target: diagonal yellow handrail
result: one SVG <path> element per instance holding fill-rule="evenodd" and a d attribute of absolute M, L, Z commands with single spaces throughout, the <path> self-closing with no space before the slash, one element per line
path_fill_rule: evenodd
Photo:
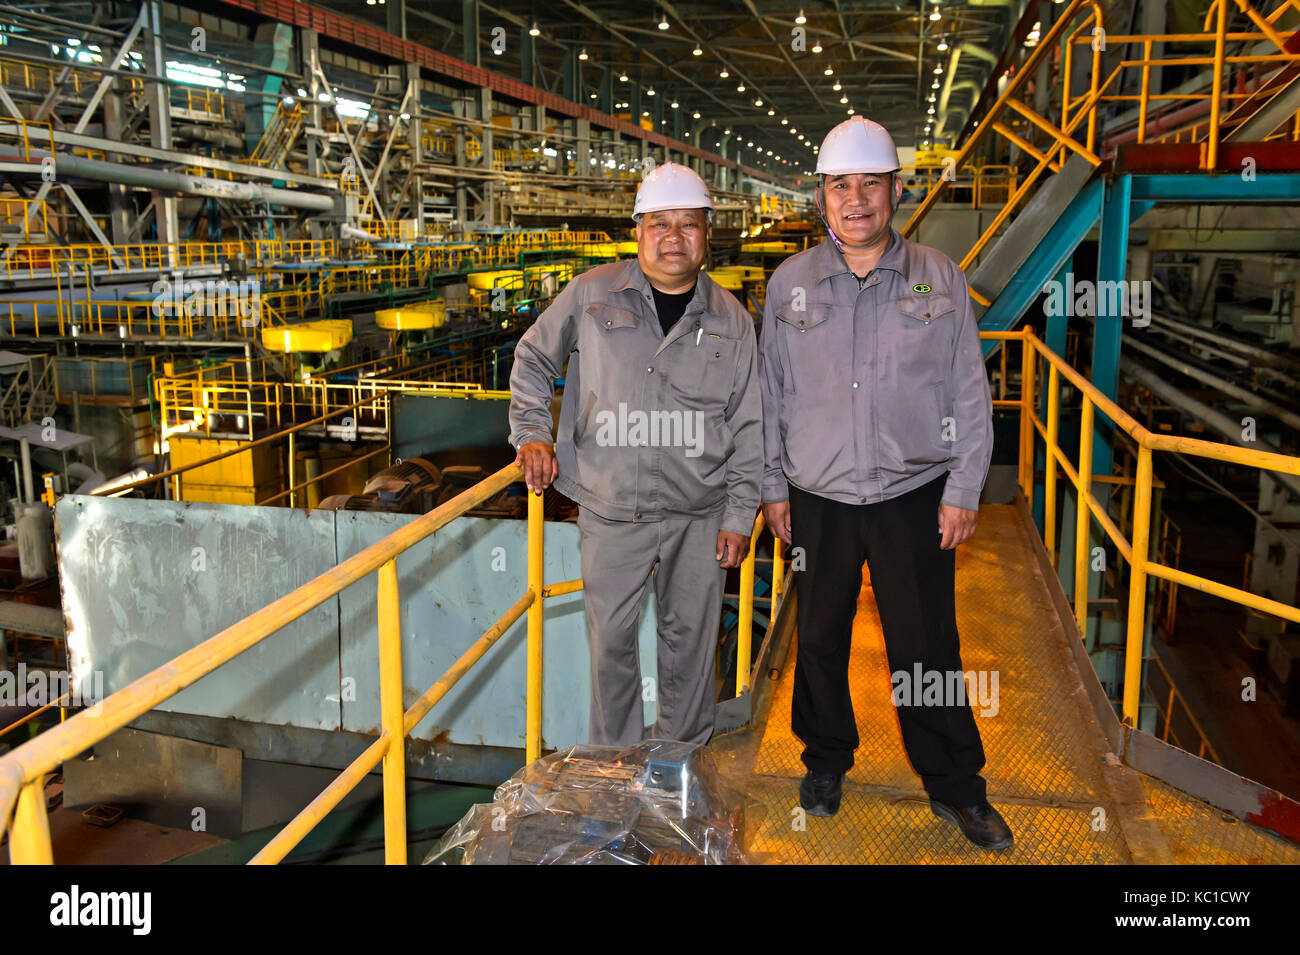
<path fill-rule="evenodd" d="M 1077 492 L 1074 566 L 1074 597 L 1076 621 L 1080 637 L 1087 636 L 1090 525 L 1094 518 L 1130 568 L 1125 647 L 1123 718 L 1128 725 L 1137 726 L 1141 684 L 1148 577 L 1159 577 L 1292 622 L 1300 622 L 1300 608 L 1160 563 L 1151 556 L 1150 538 L 1154 453 L 1161 452 L 1188 454 L 1226 463 L 1300 476 L 1300 457 L 1192 438 L 1150 432 L 1028 329 L 1011 332 L 981 332 L 981 339 L 1022 341 L 1022 393 L 1019 399 L 994 401 L 995 407 L 1019 408 L 1021 429 L 1019 483 L 1027 502 L 1032 506 L 1035 476 L 1034 471 L 1035 436 L 1043 437 L 1047 469 L 1044 478 L 1044 541 L 1054 566 L 1058 561 L 1052 550 L 1056 532 L 1055 469 L 1059 466 Z M 1106 479 L 1092 473 L 1095 414 L 1099 411 L 1138 446 L 1131 540 L 1126 538 L 1108 512 L 1105 504 L 1092 493 L 1092 482 Z M 1059 396 L 1055 392 L 1064 381 L 1080 392 L 1081 414 L 1077 470 L 1058 441 Z M 1048 363 L 1049 387 L 1045 422 L 1035 410 L 1035 366 L 1040 359 Z"/>

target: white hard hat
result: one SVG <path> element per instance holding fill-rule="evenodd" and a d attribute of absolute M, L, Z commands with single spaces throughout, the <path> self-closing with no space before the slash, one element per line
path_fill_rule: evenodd
<path fill-rule="evenodd" d="M 854 116 L 834 127 L 827 135 L 818 150 L 817 174 L 840 175 L 855 173 L 883 173 L 899 171 L 900 164 L 896 147 L 889 133 L 879 124 L 860 116 Z"/>
<path fill-rule="evenodd" d="M 701 177 L 688 167 L 680 164 L 668 162 L 657 166 L 644 176 L 636 194 L 632 219 L 639 222 L 642 215 L 651 212 L 676 209 L 704 208 L 709 222 L 713 218 L 714 206 L 707 186 Z"/>

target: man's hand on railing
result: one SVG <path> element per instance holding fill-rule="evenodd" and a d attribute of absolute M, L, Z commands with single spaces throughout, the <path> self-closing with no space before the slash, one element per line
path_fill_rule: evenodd
<path fill-rule="evenodd" d="M 720 566 L 725 569 L 738 568 L 748 554 L 750 537 L 725 530 L 720 530 L 717 539 L 717 550 L 715 556 L 720 562 Z"/>
<path fill-rule="evenodd" d="M 788 546 L 792 545 L 790 522 L 790 508 L 788 500 L 776 502 L 763 502 L 762 507 L 766 524 L 771 530 L 774 535 L 780 539 Z"/>
<path fill-rule="evenodd" d="M 978 520 L 978 510 L 970 510 L 954 506 L 941 504 L 938 513 L 938 531 L 941 536 L 940 549 L 953 549 L 973 536 Z"/>
<path fill-rule="evenodd" d="M 552 484 L 558 474 L 558 464 L 553 445 L 547 442 L 537 441 L 520 445 L 514 464 L 523 468 L 526 486 L 530 492 L 539 493 Z"/>

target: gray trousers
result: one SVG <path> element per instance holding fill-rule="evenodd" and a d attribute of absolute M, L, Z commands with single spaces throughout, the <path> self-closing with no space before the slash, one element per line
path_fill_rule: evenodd
<path fill-rule="evenodd" d="M 675 517 L 649 523 L 608 521 L 584 508 L 579 510 L 580 548 L 590 652 L 592 688 L 589 737 L 591 744 L 629 746 L 644 736 L 642 682 L 638 648 L 638 627 L 641 607 L 652 569 L 658 618 L 657 695 L 658 717 L 647 737 L 706 743 L 713 732 L 715 699 L 715 663 L 725 573 L 715 556 L 721 515 L 702 518 Z"/>

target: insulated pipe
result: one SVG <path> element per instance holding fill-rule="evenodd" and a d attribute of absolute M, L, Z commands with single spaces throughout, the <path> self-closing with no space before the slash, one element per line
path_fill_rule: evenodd
<path fill-rule="evenodd" d="M 1242 427 L 1240 423 L 1205 404 L 1192 398 L 1176 387 L 1130 359 L 1122 356 L 1120 363 L 1120 369 L 1123 375 L 1139 383 L 1171 405 L 1184 411 L 1201 421 L 1234 445 L 1252 450 L 1261 450 L 1282 454 L 1286 453 L 1257 435 L 1255 442 L 1247 442 L 1241 438 Z M 1287 489 L 1296 499 L 1300 499 L 1300 477 L 1269 470 L 1265 472 L 1276 482 Z"/>
<path fill-rule="evenodd" d="M 1260 397 L 1175 355 L 1168 354 L 1139 341 L 1132 336 L 1126 336 L 1125 346 L 1132 348 L 1185 375 L 1217 389 L 1226 395 L 1235 398 L 1253 409 L 1275 417 L 1300 432 L 1300 415 L 1266 398 Z"/>
<path fill-rule="evenodd" d="M 23 480 L 22 497 L 24 503 L 32 503 L 34 499 L 34 484 L 29 440 L 24 436 L 20 441 L 20 454 Z"/>
<path fill-rule="evenodd" d="M 317 212 L 328 212 L 334 210 L 335 202 L 331 196 L 297 190 L 290 190 L 185 174 L 130 165 L 93 160 L 67 153 L 58 153 L 55 157 L 56 173 L 82 178 L 242 202 L 261 202 Z"/>
<path fill-rule="evenodd" d="M 368 242 L 374 242 L 381 241 L 381 237 L 375 235 L 345 222 L 341 227 L 340 233 L 342 238 L 348 238 Z"/>
<path fill-rule="evenodd" d="M 1185 331 L 1193 337 L 1207 340 L 1237 351 L 1256 359 L 1258 363 L 1274 367 L 1300 371 L 1300 364 L 1286 356 L 1235 339 L 1207 328 L 1189 323 L 1172 317 L 1153 312 L 1152 319 L 1158 325 L 1167 326 Z"/>
<path fill-rule="evenodd" d="M 173 127 L 173 136 L 180 138 L 187 138 L 225 146 L 229 148 L 241 148 L 244 144 L 242 138 L 228 130 L 211 128 L 193 125 L 178 124 Z"/>

